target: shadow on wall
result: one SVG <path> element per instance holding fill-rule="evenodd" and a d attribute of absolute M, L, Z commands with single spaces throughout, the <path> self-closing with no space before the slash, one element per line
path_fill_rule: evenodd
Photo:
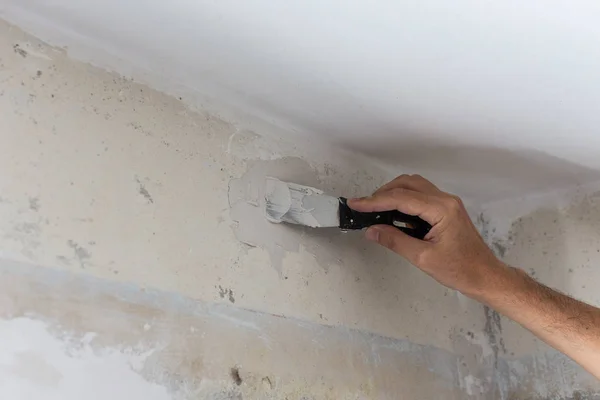
<path fill-rule="evenodd" d="M 515 149 L 511 150 L 491 147 L 434 143 L 430 140 L 417 140 L 409 141 L 389 147 L 389 141 L 382 141 L 375 138 L 364 144 L 360 150 L 398 169 L 398 173 L 419 173 L 429 178 L 447 190 L 478 203 L 490 202 L 568 187 L 600 180 L 600 171 L 537 151 Z"/>

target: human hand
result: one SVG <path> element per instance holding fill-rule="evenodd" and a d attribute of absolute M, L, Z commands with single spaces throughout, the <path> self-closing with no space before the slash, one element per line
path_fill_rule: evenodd
<path fill-rule="evenodd" d="M 467 295 L 475 296 L 485 288 L 485 282 L 491 278 L 492 272 L 503 266 L 486 244 L 472 222 L 460 198 L 442 191 L 429 181 L 418 175 L 402 175 L 378 189 L 371 197 L 349 200 L 348 204 L 351 208 L 361 212 L 368 212 L 397 210 L 407 214 L 417 216 L 431 224 L 432 228 L 423 240 L 412 238 L 394 227 L 385 225 L 372 226 L 366 232 L 367 239 L 377 242 L 397 253 L 444 285 L 462 292 Z"/>

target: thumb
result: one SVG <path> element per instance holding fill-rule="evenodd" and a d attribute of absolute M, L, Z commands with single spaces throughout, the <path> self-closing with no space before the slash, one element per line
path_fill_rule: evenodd
<path fill-rule="evenodd" d="M 400 230 L 394 227 L 387 225 L 377 225 L 369 227 L 365 233 L 366 239 L 376 242 L 385 247 L 399 254 L 415 265 L 420 256 L 429 244 L 427 242 L 411 237 Z"/>

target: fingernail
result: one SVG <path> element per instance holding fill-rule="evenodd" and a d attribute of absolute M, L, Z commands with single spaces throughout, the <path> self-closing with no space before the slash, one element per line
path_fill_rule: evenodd
<path fill-rule="evenodd" d="M 369 227 L 365 233 L 366 238 L 371 241 L 378 242 L 379 236 L 380 234 L 378 229 L 371 227 L 370 229 Z"/>

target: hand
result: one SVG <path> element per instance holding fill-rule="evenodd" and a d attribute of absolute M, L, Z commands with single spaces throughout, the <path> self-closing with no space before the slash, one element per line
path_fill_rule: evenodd
<path fill-rule="evenodd" d="M 444 285 L 462 292 L 467 295 L 476 296 L 486 287 L 486 282 L 490 280 L 494 271 L 507 267 L 498 260 L 486 244 L 473 224 L 460 198 L 442 191 L 429 181 L 418 175 L 401 175 L 379 189 L 370 197 L 349 200 L 348 205 L 353 209 L 364 212 L 386 211 L 396 209 L 406 214 L 418 216 L 431 224 L 432 228 L 423 240 L 412 238 L 392 226 L 378 225 L 370 227 L 366 232 L 366 237 L 370 240 L 375 241 L 397 253 Z"/>

